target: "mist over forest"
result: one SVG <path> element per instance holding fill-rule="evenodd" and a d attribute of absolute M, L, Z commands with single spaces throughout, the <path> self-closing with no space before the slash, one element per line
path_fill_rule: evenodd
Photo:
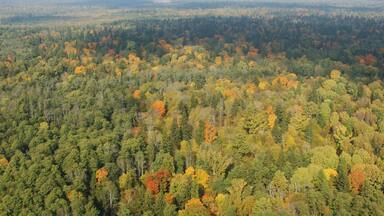
<path fill-rule="evenodd" d="M 233 6 L 249 5 L 258 6 L 269 5 L 274 4 L 284 6 L 288 5 L 289 6 L 295 5 L 296 6 L 327 6 L 350 7 L 383 7 L 384 5 L 383 1 L 379 0 L 363 0 L 365 1 L 357 0 L 268 0 L 270 1 L 262 0 L 112 0 L 108 1 L 98 0 L 32 0 L 0 0 L 0 4 L 17 5 L 17 4 L 22 5 L 51 4 L 64 5 L 68 4 L 73 5 L 98 5 L 116 7 L 116 6 L 127 7 L 137 7 L 150 6 L 154 7 L 159 6 L 191 5 L 197 5 L 204 6 L 205 4 L 216 5 L 217 7 L 222 6 L 226 6 L 230 5 Z"/>

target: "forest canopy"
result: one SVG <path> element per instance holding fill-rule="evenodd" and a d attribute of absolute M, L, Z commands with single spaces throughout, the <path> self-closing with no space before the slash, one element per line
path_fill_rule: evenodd
<path fill-rule="evenodd" d="M 48 8 L 42 13 L 0 14 L 0 211 L 2 215 L 156 215 L 164 216 L 244 215 L 384 215 L 384 15 L 379 11 L 359 12 L 342 9 L 296 8 L 290 9 L 270 8 L 156 9 L 133 10 L 89 8 L 82 14 L 75 10 L 71 14 L 51 12 L 74 6 Z"/>

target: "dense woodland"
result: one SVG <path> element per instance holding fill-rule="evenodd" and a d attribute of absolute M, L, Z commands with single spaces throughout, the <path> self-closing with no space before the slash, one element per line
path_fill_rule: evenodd
<path fill-rule="evenodd" d="M 217 215 L 223 216 L 322 215 L 384 215 L 384 75 L 384 17 L 341 13 L 302 12 L 277 15 L 237 16 L 208 16 L 155 19 L 126 20 L 96 25 L 49 27 L 0 26 L 0 215 L 125 215 L 194 216 Z"/>

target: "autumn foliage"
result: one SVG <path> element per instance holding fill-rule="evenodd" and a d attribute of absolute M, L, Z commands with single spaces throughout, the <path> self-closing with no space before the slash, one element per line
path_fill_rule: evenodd
<path fill-rule="evenodd" d="M 136 195 L 136 190 L 132 189 L 126 189 L 128 190 L 124 190 L 122 193 L 121 198 L 122 196 L 122 200 L 124 203 L 128 203 L 132 201 L 133 201 Z"/>
<path fill-rule="evenodd" d="M 216 140 L 217 136 L 217 131 L 214 125 L 208 121 L 205 122 L 204 133 L 204 139 L 206 143 L 211 144 Z"/>
<path fill-rule="evenodd" d="M 330 76 L 332 79 L 336 79 L 340 78 L 341 74 L 340 70 L 335 70 L 337 69 L 333 70 L 332 70 L 330 74 Z"/>
<path fill-rule="evenodd" d="M 133 135 L 134 137 L 135 135 L 135 137 L 139 135 L 141 131 L 140 127 L 133 127 L 131 130 L 131 131 Z"/>
<path fill-rule="evenodd" d="M 165 200 L 168 204 L 172 204 L 174 201 L 174 195 L 171 193 L 167 193 L 165 196 Z"/>
<path fill-rule="evenodd" d="M 160 100 L 155 101 L 152 105 L 152 107 L 156 114 L 161 117 L 165 117 L 164 116 L 166 113 L 166 107 L 164 102 Z"/>
<path fill-rule="evenodd" d="M 331 168 L 327 168 L 323 170 L 324 173 L 327 179 L 328 180 L 332 178 L 330 177 L 336 177 L 338 175 L 337 171 Z"/>
<path fill-rule="evenodd" d="M 371 54 L 367 54 L 369 55 L 362 56 L 358 56 L 356 57 L 356 61 L 360 64 L 368 65 L 372 65 L 376 63 L 377 62 L 377 58 L 373 55 Z"/>
<path fill-rule="evenodd" d="M 165 52 L 170 52 L 172 48 L 172 45 L 166 42 L 166 41 L 162 39 L 158 41 L 160 42 L 159 43 L 163 50 L 167 51 Z"/>
<path fill-rule="evenodd" d="M 253 58 L 257 56 L 259 52 L 259 49 L 252 47 L 249 49 L 247 56 L 248 54 L 248 58 L 249 57 Z"/>
<path fill-rule="evenodd" d="M 351 172 L 349 176 L 351 184 L 352 189 L 356 194 L 359 191 L 364 182 L 366 178 L 365 175 L 363 171 L 358 169 Z"/>
<path fill-rule="evenodd" d="M 0 166 L 7 166 L 9 162 L 3 155 L 0 155 Z"/>
<path fill-rule="evenodd" d="M 98 183 L 100 183 L 106 180 L 109 173 L 108 169 L 105 167 L 101 168 L 96 171 L 96 179 Z"/>
<path fill-rule="evenodd" d="M 77 74 L 82 74 L 86 73 L 86 68 L 83 66 L 79 66 L 77 67 L 76 67 L 74 71 L 76 75 Z"/>
<path fill-rule="evenodd" d="M 172 174 L 168 171 L 162 170 L 155 173 L 146 174 L 144 182 L 147 189 L 154 195 L 159 193 L 162 188 L 165 189 L 169 183 L 171 175 Z"/>
<path fill-rule="evenodd" d="M 259 82 L 258 87 L 260 90 L 266 90 L 269 86 L 269 85 L 268 81 L 263 80 Z"/>
<path fill-rule="evenodd" d="M 221 56 L 217 56 L 215 59 L 215 63 L 218 67 L 219 66 L 222 64 L 222 57 Z"/>
<path fill-rule="evenodd" d="M 33 28 L 32 23 L 27 28 L 10 25 L 1 28 L 8 15 L 0 16 L 0 48 L 0 212 L 6 215 L 161 215 L 168 216 L 289 215 L 383 215 L 384 209 L 384 82 L 383 15 L 368 13 L 356 16 L 357 12 L 348 10 L 340 16 L 317 9 L 296 10 L 279 8 L 275 10 L 247 8 L 240 7 L 233 11 L 227 8 L 182 10 L 129 11 L 136 21 L 120 20 L 116 22 L 85 26 L 65 26 Z M 120 9 L 114 9 L 114 13 L 99 21 L 120 17 Z M 147 14 L 158 18 L 147 19 Z"/>
<path fill-rule="evenodd" d="M 133 93 L 133 98 L 138 99 L 142 98 L 141 97 L 141 91 L 139 90 L 135 90 Z"/>
<path fill-rule="evenodd" d="M 266 110 L 267 110 L 268 116 L 268 126 L 271 128 L 273 128 L 275 124 L 277 118 L 276 114 L 275 114 L 272 106 L 268 106 Z"/>
<path fill-rule="evenodd" d="M 181 216 L 196 215 L 203 216 L 207 216 L 209 215 L 209 211 L 208 210 L 201 201 L 201 200 L 197 198 L 193 198 L 189 200 L 188 200 L 186 204 L 185 205 L 185 209 L 180 211 L 179 214 Z"/>

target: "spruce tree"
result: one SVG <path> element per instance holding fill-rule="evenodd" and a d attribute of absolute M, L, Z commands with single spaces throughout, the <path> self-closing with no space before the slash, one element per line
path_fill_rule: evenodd
<path fill-rule="evenodd" d="M 336 187 L 339 191 L 344 192 L 349 192 L 350 190 L 350 184 L 348 176 L 348 165 L 344 159 L 341 159 L 338 165 L 337 170 L 338 175 L 336 181 Z"/>

